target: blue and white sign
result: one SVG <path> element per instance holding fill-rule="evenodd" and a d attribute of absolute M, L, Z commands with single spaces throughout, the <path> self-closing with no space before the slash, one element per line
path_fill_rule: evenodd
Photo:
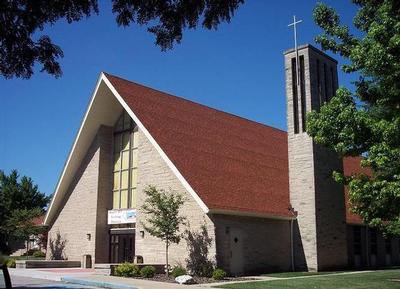
<path fill-rule="evenodd" d="M 121 210 L 109 210 L 108 213 L 108 223 L 109 225 L 114 224 L 119 224 L 136 223 L 136 210 L 134 209 L 125 209 Z"/>

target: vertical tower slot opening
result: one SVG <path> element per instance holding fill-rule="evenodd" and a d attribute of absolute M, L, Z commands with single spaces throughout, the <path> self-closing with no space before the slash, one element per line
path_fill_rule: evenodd
<path fill-rule="evenodd" d="M 299 117 L 298 100 L 297 81 L 296 62 L 296 58 L 292 58 L 291 60 L 292 78 L 292 85 L 293 105 L 293 113 L 294 129 L 294 133 L 297 134 L 299 133 Z"/>

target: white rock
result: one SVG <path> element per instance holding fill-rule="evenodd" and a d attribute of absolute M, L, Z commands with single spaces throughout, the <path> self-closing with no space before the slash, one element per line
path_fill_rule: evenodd
<path fill-rule="evenodd" d="M 176 276 L 175 280 L 177 283 L 182 284 L 193 284 L 194 282 L 193 277 L 189 275 L 182 275 L 177 277 Z"/>

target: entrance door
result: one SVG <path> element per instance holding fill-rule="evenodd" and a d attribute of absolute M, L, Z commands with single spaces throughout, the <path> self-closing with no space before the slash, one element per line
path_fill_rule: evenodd
<path fill-rule="evenodd" d="M 239 275 L 243 274 L 243 267 L 244 263 L 243 254 L 243 234 L 242 230 L 234 228 L 232 228 L 230 234 L 230 246 L 231 250 L 230 267 L 231 274 L 235 275 Z"/>
<path fill-rule="evenodd" d="M 110 237 L 111 238 L 110 243 L 110 263 L 114 263 L 133 262 L 135 251 L 135 234 L 111 234 Z"/>

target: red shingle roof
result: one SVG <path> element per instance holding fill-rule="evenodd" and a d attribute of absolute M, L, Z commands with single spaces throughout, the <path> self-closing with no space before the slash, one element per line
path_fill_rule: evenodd
<path fill-rule="evenodd" d="M 223 210 L 281 217 L 291 217 L 290 212 L 288 164 L 287 133 L 278 129 L 205 106 L 159 91 L 107 74 L 107 78 L 147 129 L 162 149 L 206 205 L 212 210 Z M 347 213 L 347 221 L 360 222 L 357 216 Z M 345 169 L 355 165 L 355 160 L 344 161 Z"/>

